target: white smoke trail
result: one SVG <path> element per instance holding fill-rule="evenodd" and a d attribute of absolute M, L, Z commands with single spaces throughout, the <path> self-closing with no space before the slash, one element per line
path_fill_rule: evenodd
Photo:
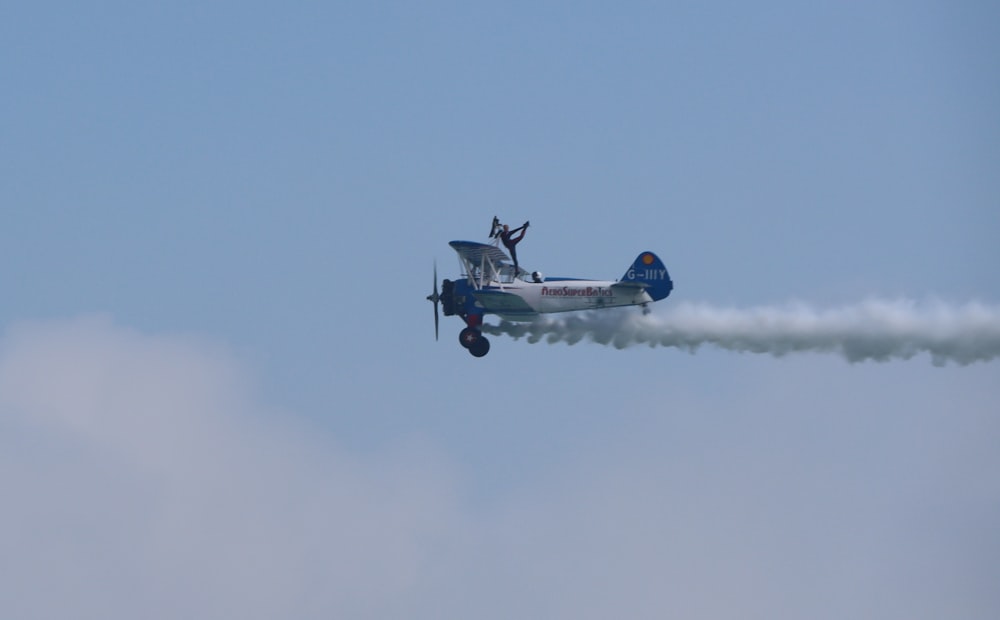
<path fill-rule="evenodd" d="M 679 348 L 692 352 L 707 344 L 738 352 L 763 353 L 780 356 L 793 352 L 834 352 L 850 361 L 908 359 L 920 353 L 929 353 L 935 366 L 951 361 L 964 365 L 979 361 L 988 361 L 1000 356 L 1000 307 L 975 303 L 953 305 L 940 302 L 885 301 L 871 300 L 859 304 L 823 310 L 799 304 L 741 309 L 690 303 L 675 304 L 662 314 L 645 316 L 633 309 L 578 313 L 542 318 L 530 323 L 512 323 L 504 320 L 498 325 L 483 325 L 483 332 L 540 342 L 574 344 L 585 338 L 621 349 L 638 344 Z"/>

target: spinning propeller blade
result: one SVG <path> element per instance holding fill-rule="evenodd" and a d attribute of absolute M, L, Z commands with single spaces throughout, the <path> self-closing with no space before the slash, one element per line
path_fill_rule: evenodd
<path fill-rule="evenodd" d="M 439 313 L 438 306 L 440 297 L 439 296 L 437 280 L 436 262 L 435 260 L 433 275 L 434 275 L 433 288 L 432 294 L 427 296 L 427 299 L 434 304 L 434 314 L 435 336 L 435 340 L 438 340 L 439 330 Z"/>

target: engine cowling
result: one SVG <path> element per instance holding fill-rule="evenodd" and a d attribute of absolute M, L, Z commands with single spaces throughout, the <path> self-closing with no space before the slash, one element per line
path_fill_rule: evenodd
<path fill-rule="evenodd" d="M 442 305 L 442 311 L 445 316 L 454 316 L 457 312 L 454 290 L 455 284 L 453 281 L 446 279 L 442 283 L 442 290 L 439 298 Z"/>

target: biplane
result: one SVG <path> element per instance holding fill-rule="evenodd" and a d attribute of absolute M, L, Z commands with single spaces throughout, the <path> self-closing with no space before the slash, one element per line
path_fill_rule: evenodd
<path fill-rule="evenodd" d="M 545 277 L 542 273 L 515 267 L 508 256 L 499 246 L 497 237 L 490 243 L 467 241 L 452 241 L 448 244 L 456 251 L 460 262 L 461 278 L 453 281 L 445 278 L 438 289 L 437 269 L 435 263 L 433 291 L 427 298 L 434 304 L 435 338 L 439 330 L 439 306 L 445 316 L 460 316 L 466 325 L 459 334 L 459 341 L 475 358 L 488 354 L 491 345 L 481 331 L 484 315 L 493 314 L 510 321 L 533 321 L 539 314 L 579 311 L 638 305 L 648 314 L 648 303 L 666 298 L 674 287 L 665 265 L 652 251 L 641 252 L 619 281 L 612 281 L 557 277 Z"/>

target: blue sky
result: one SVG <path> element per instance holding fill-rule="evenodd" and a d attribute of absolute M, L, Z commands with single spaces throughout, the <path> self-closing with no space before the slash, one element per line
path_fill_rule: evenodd
<path fill-rule="evenodd" d="M 69 608 L 106 617 L 155 606 L 175 616 L 397 616 L 712 617 L 996 617 L 1000 560 L 996 362 L 934 367 L 925 354 L 906 361 L 850 364 L 837 355 L 795 354 L 778 358 L 724 351 L 548 345 L 495 337 L 490 355 L 475 361 L 455 342 L 460 322 L 446 318 L 435 344 L 428 295 L 433 260 L 444 278 L 458 268 L 447 240 L 484 240 L 491 217 L 533 224 L 518 251 L 522 264 L 555 275 L 617 278 L 642 249 L 657 251 L 677 286 L 655 312 L 684 301 L 738 309 L 796 301 L 830 309 L 871 299 L 998 303 L 1000 251 L 1000 13 L 988 3 L 519 3 L 497 7 L 464 3 L 105 3 L 95 8 L 55 2 L 9 4 L 0 10 L 0 199 L 4 216 L 0 231 L 0 403 L 4 485 L 17 508 L 2 517 L 0 576 L 17 585 L 8 604 L 24 617 L 65 617 Z M 99 593 L 111 588 L 130 591 L 117 607 Z M 90 570 L 91 545 L 102 550 L 101 571 Z"/>

